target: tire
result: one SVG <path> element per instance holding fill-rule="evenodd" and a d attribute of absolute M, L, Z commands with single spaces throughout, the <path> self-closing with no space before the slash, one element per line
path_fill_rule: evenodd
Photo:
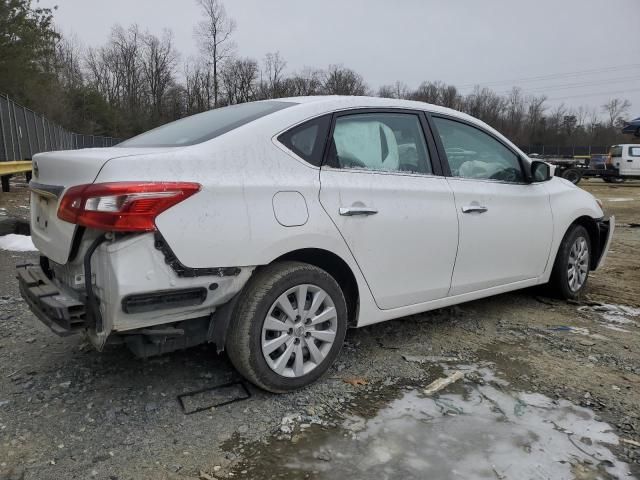
<path fill-rule="evenodd" d="M 347 330 L 347 307 L 343 292 L 333 277 L 320 268 L 304 263 L 287 261 L 272 264 L 258 270 L 251 278 L 242 292 L 232 317 L 227 338 L 226 348 L 231 362 L 241 375 L 256 386 L 274 393 L 283 393 L 302 388 L 318 380 L 331 366 L 340 352 Z M 302 312 L 298 310 L 298 297 L 304 293 L 305 303 Z M 310 318 L 320 319 L 320 314 L 329 319 L 313 326 Z M 264 353 L 278 343 L 276 351 Z M 335 333 L 331 345 L 326 339 Z M 315 301 L 323 298 L 322 302 L 315 305 Z M 299 351 L 302 364 L 297 361 Z M 298 316 L 292 320 L 293 315 L 302 313 Z M 291 308 L 287 310 L 285 301 Z M 323 292 L 326 298 L 318 293 Z"/>
<path fill-rule="evenodd" d="M 624 178 L 616 177 L 603 177 L 603 181 L 607 183 L 622 183 L 626 180 Z"/>
<path fill-rule="evenodd" d="M 575 168 L 569 168 L 562 173 L 562 178 L 563 178 L 569 181 L 574 184 L 578 184 L 580 181 L 582 177 L 582 172 L 579 170 Z"/>
<path fill-rule="evenodd" d="M 591 245 L 589 235 L 586 229 L 580 225 L 572 225 L 568 230 L 561 243 L 555 261 L 549 284 L 551 293 L 563 299 L 578 299 L 584 292 L 586 288 L 590 266 Z M 573 272 L 573 276 L 570 276 L 570 259 L 576 260 L 576 253 L 579 259 L 578 265 Z M 586 255 L 577 254 L 580 250 L 575 249 L 578 244 L 586 245 Z M 577 269 L 583 270 L 579 267 L 586 269 L 579 276 Z M 579 281 L 572 283 L 572 279 L 576 279 L 576 274 Z"/>

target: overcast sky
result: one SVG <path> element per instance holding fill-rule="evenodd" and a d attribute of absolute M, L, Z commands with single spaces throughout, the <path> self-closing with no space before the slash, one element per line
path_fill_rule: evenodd
<path fill-rule="evenodd" d="M 640 0 L 260 0 L 226 0 L 227 13 L 238 23 L 234 37 L 238 55 L 262 59 L 267 52 L 279 51 L 287 62 L 287 70 L 296 71 L 306 66 L 325 67 L 330 64 L 342 64 L 362 73 L 371 89 L 400 80 L 414 88 L 423 80 L 440 80 L 459 86 L 466 94 L 473 84 L 486 84 L 501 93 L 518 84 L 526 93 L 547 94 L 550 106 L 563 102 L 570 106 L 587 105 L 599 108 L 608 98 L 621 97 L 632 101 L 630 117 L 640 116 Z M 105 43 L 113 24 L 136 24 L 159 35 L 164 27 L 173 30 L 176 47 L 184 58 L 198 53 L 192 27 L 199 21 L 200 11 L 194 0 L 40 0 L 43 6 L 59 5 L 54 17 L 63 33 L 73 33 L 86 45 Z"/>

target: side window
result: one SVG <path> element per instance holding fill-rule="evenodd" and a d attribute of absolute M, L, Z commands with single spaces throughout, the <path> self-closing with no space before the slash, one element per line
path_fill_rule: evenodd
<path fill-rule="evenodd" d="M 336 120 L 329 153 L 328 164 L 340 168 L 352 168 L 385 171 L 398 171 L 431 174 L 432 170 L 427 147 L 419 117 L 415 114 L 395 113 L 366 113 L 340 116 Z"/>
<path fill-rule="evenodd" d="M 479 129 L 456 121 L 437 117 L 433 117 L 433 119 L 444 147 L 452 176 L 457 177 L 476 179 L 485 179 L 519 183 L 523 182 L 523 176 L 520 163 L 517 155 L 491 136 Z"/>
<path fill-rule="evenodd" d="M 638 147 L 631 146 L 630 148 L 629 146 L 629 155 L 635 157 L 640 157 L 640 146 Z"/>
<path fill-rule="evenodd" d="M 278 140 L 297 155 L 311 164 L 319 167 L 321 164 L 326 140 L 330 126 L 331 116 L 327 115 L 314 119 L 297 126 L 280 135 Z"/>

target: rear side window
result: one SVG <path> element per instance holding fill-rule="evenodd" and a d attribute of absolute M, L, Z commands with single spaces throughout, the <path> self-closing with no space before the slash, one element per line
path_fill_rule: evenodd
<path fill-rule="evenodd" d="M 640 146 L 631 146 L 633 147 L 629 147 L 629 155 L 635 157 L 640 157 Z"/>
<path fill-rule="evenodd" d="M 284 145 L 300 157 L 311 164 L 319 167 L 321 164 L 331 119 L 331 115 L 325 115 L 314 119 L 297 126 L 280 135 L 277 140 Z"/>
<path fill-rule="evenodd" d="M 610 150 L 610 156 L 613 157 L 622 157 L 622 146 L 621 146 L 615 145 L 617 146 L 612 146 Z"/>
<path fill-rule="evenodd" d="M 328 166 L 346 169 L 361 169 L 394 172 L 403 172 L 427 174 L 432 173 L 429 155 L 420 120 L 417 115 L 408 113 L 361 113 L 341 116 L 336 119 L 328 159 Z"/>
<path fill-rule="evenodd" d="M 132 138 L 117 145 L 119 147 L 177 147 L 198 144 L 212 139 L 248 123 L 285 108 L 296 105 L 294 102 L 264 101 L 236 105 L 215 109 L 178 120 L 159 127 Z"/>

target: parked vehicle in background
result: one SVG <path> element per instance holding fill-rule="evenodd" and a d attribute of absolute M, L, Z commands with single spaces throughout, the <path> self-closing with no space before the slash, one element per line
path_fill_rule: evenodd
<path fill-rule="evenodd" d="M 562 158 L 537 155 L 529 155 L 555 166 L 554 175 L 567 179 L 577 185 L 583 177 L 598 177 L 609 183 L 620 183 L 628 179 L 640 178 L 640 155 L 640 144 L 625 144 L 623 145 L 615 145 L 610 148 L 608 155 L 579 156 Z"/>
<path fill-rule="evenodd" d="M 589 166 L 591 169 L 598 170 L 605 170 L 606 168 L 606 161 L 608 156 L 606 155 L 601 155 L 595 154 L 597 155 L 591 155 L 590 157 Z"/>
<path fill-rule="evenodd" d="M 616 177 L 623 179 L 640 179 L 640 144 L 622 144 L 618 145 L 613 145 L 610 149 L 606 164 L 607 171 L 615 173 Z"/>
<path fill-rule="evenodd" d="M 240 373 L 257 386 L 278 393 L 300 388 L 318 379 L 337 358 L 348 327 L 358 327 L 535 285 L 548 284 L 562 298 L 576 298 L 584 291 L 589 273 L 603 263 L 614 229 L 614 219 L 605 217 L 600 203 L 589 193 L 551 175 L 548 163 L 532 160 L 497 131 L 467 114 L 419 102 L 377 98 L 330 96 L 270 100 L 220 108 L 165 125 L 110 148 L 37 154 L 34 158 L 34 180 L 30 183 L 32 239 L 42 255 L 39 263 L 17 267 L 21 294 L 39 319 L 60 335 L 84 331 L 98 350 L 109 342 L 126 344 L 136 355 L 149 356 L 212 341 L 225 350 Z"/>
<path fill-rule="evenodd" d="M 622 132 L 624 134 L 632 134 L 638 137 L 640 137 L 640 117 L 634 119 L 629 122 L 625 122 Z"/>

